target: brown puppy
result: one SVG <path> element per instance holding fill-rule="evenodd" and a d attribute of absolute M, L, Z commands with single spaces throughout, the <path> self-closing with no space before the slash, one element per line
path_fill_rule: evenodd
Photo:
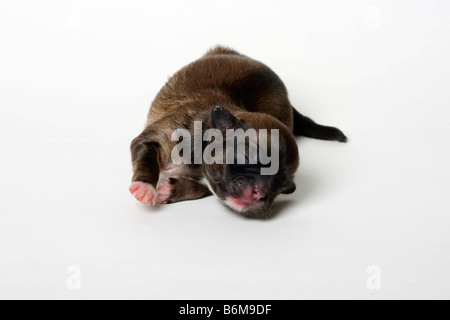
<path fill-rule="evenodd" d="M 245 215 L 262 217 L 266 216 L 275 198 L 282 193 L 287 194 L 295 192 L 294 174 L 299 164 L 298 150 L 294 135 L 300 135 L 313 138 L 346 142 L 347 138 L 339 129 L 319 125 L 296 111 L 289 102 L 286 89 L 280 78 L 267 66 L 227 48 L 217 47 L 198 60 L 183 68 L 171 78 L 158 94 L 151 107 L 146 128 L 132 143 L 131 149 L 134 174 L 130 191 L 140 202 L 153 205 L 158 201 L 162 203 L 170 203 L 201 198 L 213 194 L 232 210 Z M 210 129 L 217 129 L 224 137 L 224 145 L 231 129 L 255 129 L 258 133 L 268 129 L 267 150 L 277 150 L 277 171 L 269 175 L 261 175 L 261 169 L 268 166 L 258 157 L 253 163 L 249 158 L 249 148 L 245 149 L 245 162 L 238 163 L 208 163 L 196 161 L 181 163 L 173 162 L 173 151 L 180 142 L 171 135 L 176 129 L 184 129 L 195 135 L 196 127 L 195 123 L 200 124 L 201 137 Z M 211 141 L 197 143 L 193 137 L 189 144 L 205 151 Z M 271 139 L 277 132 L 277 140 Z M 277 149 L 271 149 L 275 142 Z M 219 156 L 225 158 L 225 154 Z"/>

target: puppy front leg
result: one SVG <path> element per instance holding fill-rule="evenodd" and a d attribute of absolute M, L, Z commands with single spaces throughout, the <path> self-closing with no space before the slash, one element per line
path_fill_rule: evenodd
<path fill-rule="evenodd" d="M 197 182 L 190 180 L 186 178 L 170 178 L 162 182 L 158 189 L 158 200 L 163 204 L 168 204 L 183 201 L 199 199 L 211 195 L 211 193 L 207 187 Z"/>
<path fill-rule="evenodd" d="M 159 151 L 160 147 L 158 143 L 154 142 L 148 135 L 143 134 L 133 140 L 131 146 L 132 160 L 134 173 L 132 180 L 132 184 L 129 189 L 136 199 L 142 203 L 147 204 L 155 205 L 157 200 L 157 195 L 156 186 L 158 182 L 160 173 L 159 156 Z"/>

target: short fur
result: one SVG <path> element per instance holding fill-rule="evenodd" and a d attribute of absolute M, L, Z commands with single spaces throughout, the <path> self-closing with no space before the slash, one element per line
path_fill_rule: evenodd
<path fill-rule="evenodd" d="M 175 129 L 184 128 L 193 132 L 193 121 L 202 121 L 205 130 L 214 127 L 216 118 L 227 115 L 235 122 L 229 124 L 230 128 L 242 127 L 260 129 L 279 129 L 281 134 L 280 151 L 282 161 L 279 175 L 263 180 L 255 175 L 241 174 L 249 177 L 245 183 L 249 185 L 258 183 L 266 189 L 261 199 L 264 203 L 245 210 L 232 207 L 232 209 L 246 215 L 266 216 L 274 199 L 281 193 L 290 193 L 295 190 L 294 175 L 299 163 L 298 150 L 294 135 L 301 135 L 313 138 L 346 142 L 347 138 L 339 129 L 319 125 L 301 114 L 293 108 L 289 101 L 286 88 L 280 78 L 268 67 L 231 49 L 217 46 L 200 59 L 183 68 L 172 77 L 160 91 L 152 104 L 144 131 L 131 143 L 131 150 L 134 174 L 133 182 L 146 184 L 151 191 L 159 185 L 164 184 L 165 195 L 157 198 L 163 203 L 170 203 L 201 198 L 213 193 L 228 206 L 227 199 L 237 185 L 226 174 L 228 167 L 220 165 L 190 165 L 174 166 L 171 160 L 171 150 L 179 143 L 171 140 L 171 134 Z M 134 192 L 136 197 L 143 202 L 154 203 L 150 196 L 137 196 L 139 190 Z M 157 197 L 156 191 L 152 191 L 153 197 Z M 239 197 L 239 192 L 235 192 L 234 197 Z M 162 175 L 170 175 L 162 180 Z M 222 107 L 214 111 L 216 106 Z"/>

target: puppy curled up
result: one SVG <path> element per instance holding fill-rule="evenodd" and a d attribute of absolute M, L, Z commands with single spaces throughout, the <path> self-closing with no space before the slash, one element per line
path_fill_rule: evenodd
<path fill-rule="evenodd" d="M 281 194 L 295 193 L 294 175 L 299 165 L 299 154 L 295 136 L 302 136 L 319 139 L 346 142 L 347 138 L 339 129 L 320 125 L 299 113 L 290 103 L 285 85 L 277 75 L 267 66 L 228 48 L 216 47 L 198 60 L 188 65 L 176 73 L 158 93 L 150 108 L 145 129 L 131 144 L 133 175 L 130 191 L 137 200 L 145 204 L 154 205 L 158 202 L 162 204 L 198 199 L 211 195 L 216 196 L 225 206 L 242 215 L 254 217 L 267 217 L 275 198 Z"/>

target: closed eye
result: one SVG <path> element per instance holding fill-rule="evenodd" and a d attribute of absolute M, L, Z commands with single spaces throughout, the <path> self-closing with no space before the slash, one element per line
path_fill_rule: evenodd
<path fill-rule="evenodd" d="M 238 171 L 241 173 L 249 173 L 260 174 L 261 167 L 258 165 L 252 165 L 246 164 L 242 165 L 237 164 L 233 165 L 230 165 L 232 171 Z"/>

